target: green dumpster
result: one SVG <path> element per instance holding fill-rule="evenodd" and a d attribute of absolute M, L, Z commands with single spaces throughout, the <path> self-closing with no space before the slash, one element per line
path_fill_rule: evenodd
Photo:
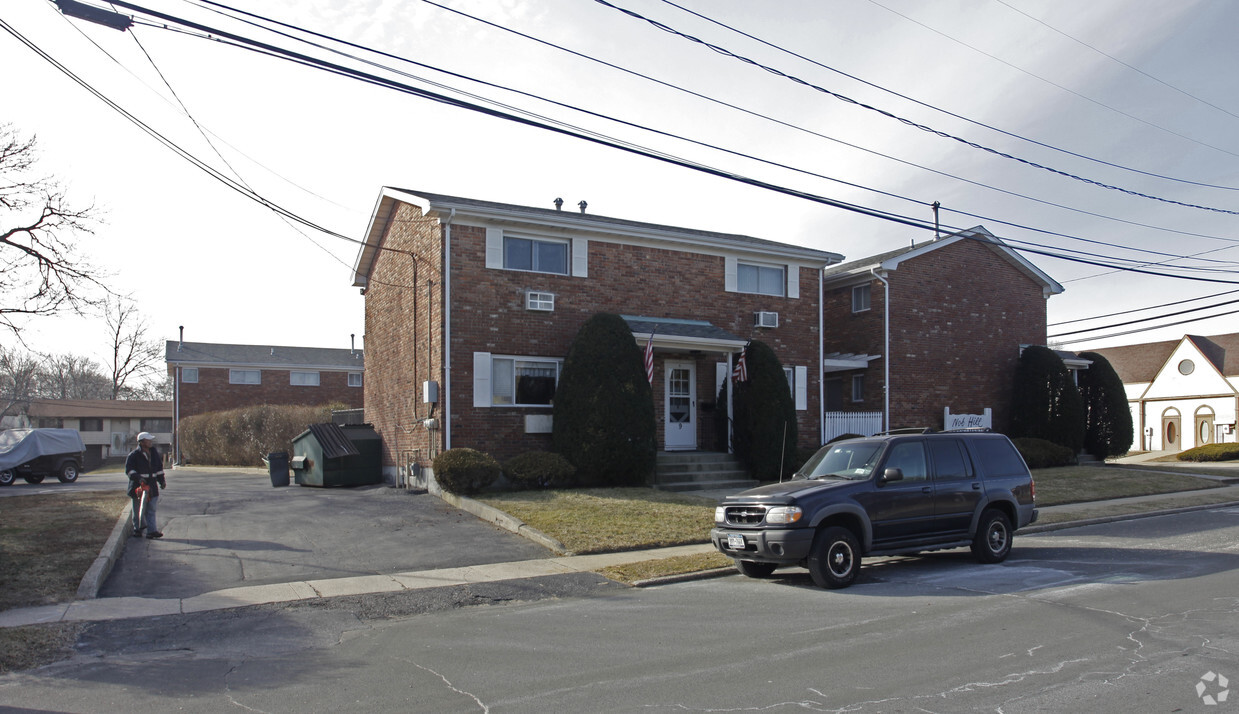
<path fill-rule="evenodd" d="M 368 485 L 382 483 L 381 462 L 382 457 L 381 438 L 369 424 L 342 426 L 328 423 L 310 425 L 308 429 L 293 440 L 293 449 L 290 465 L 298 485 L 326 487 Z"/>

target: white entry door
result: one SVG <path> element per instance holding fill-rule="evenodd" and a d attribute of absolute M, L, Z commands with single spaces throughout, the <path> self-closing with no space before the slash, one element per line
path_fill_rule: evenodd
<path fill-rule="evenodd" d="M 666 382 L 665 395 L 665 449 L 669 451 L 678 450 L 694 450 L 697 446 L 697 433 L 695 419 L 696 408 L 695 401 L 696 386 L 695 375 L 695 364 L 691 362 L 666 362 L 665 367 Z"/>

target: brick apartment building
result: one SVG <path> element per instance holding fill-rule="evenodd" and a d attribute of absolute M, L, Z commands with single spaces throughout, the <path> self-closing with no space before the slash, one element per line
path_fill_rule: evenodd
<path fill-rule="evenodd" d="M 666 450 L 715 450 L 713 420 L 725 417 L 726 405 L 715 405 L 719 383 L 748 339 L 769 343 L 786 369 L 795 400 L 802 443 L 815 446 L 821 437 L 821 269 L 842 259 L 840 255 L 755 238 L 628 221 L 580 212 L 526 207 L 386 187 L 381 193 L 355 267 L 354 283 L 364 291 L 368 356 L 365 388 L 366 418 L 384 439 L 385 468 L 392 475 L 396 464 L 428 463 L 440 449 L 473 447 L 503 459 L 530 450 L 550 448 L 552 390 L 569 347 L 582 324 L 598 311 L 624 315 L 642 348 L 653 333 L 655 403 L 659 444 Z"/>
<path fill-rule="evenodd" d="M 1021 345 L 1046 344 L 1046 300 L 1064 288 L 980 226 L 920 244 L 827 268 L 824 272 L 825 356 L 824 362 L 825 410 L 829 413 L 867 412 L 888 414 L 888 428 L 915 427 L 943 428 L 945 408 L 953 414 L 982 414 L 990 408 L 994 430 L 1003 431 L 1008 424 L 1012 383 Z M 884 390 L 888 373 L 890 390 Z"/>
<path fill-rule="evenodd" d="M 173 432 L 182 419 L 195 415 L 263 404 L 318 406 L 336 402 L 359 410 L 364 404 L 364 361 L 362 351 L 354 349 L 200 343 L 171 340 L 166 342 L 165 354 L 168 372 L 173 384 Z"/>

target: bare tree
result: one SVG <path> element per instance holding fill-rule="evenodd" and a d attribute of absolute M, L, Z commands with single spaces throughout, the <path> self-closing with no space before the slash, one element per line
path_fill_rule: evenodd
<path fill-rule="evenodd" d="M 0 418 L 27 413 L 32 399 L 37 397 L 40 361 L 30 354 L 0 345 L 0 405 L 4 406 L 0 413 Z"/>
<path fill-rule="evenodd" d="M 39 388 L 40 396 L 55 399 L 109 399 L 112 392 L 111 382 L 99 364 L 88 358 L 67 354 L 49 356 L 43 360 Z"/>
<path fill-rule="evenodd" d="M 112 339 L 112 399 L 119 399 L 121 395 L 128 393 L 130 380 L 140 380 L 144 378 L 155 378 L 158 374 L 158 364 L 163 356 L 161 341 L 148 338 L 148 325 L 131 301 L 124 299 L 109 299 L 105 314 L 105 320 Z"/>
<path fill-rule="evenodd" d="M 34 137 L 23 140 L 9 124 L 0 124 L 0 327 L 20 338 L 23 318 L 55 315 L 70 311 L 80 314 L 101 303 L 99 292 L 107 293 L 107 289 L 97 277 L 98 273 L 78 252 L 76 238 L 81 234 L 90 234 L 95 221 L 93 206 L 78 208 L 71 206 L 62 187 L 55 180 L 34 174 L 36 154 Z"/>

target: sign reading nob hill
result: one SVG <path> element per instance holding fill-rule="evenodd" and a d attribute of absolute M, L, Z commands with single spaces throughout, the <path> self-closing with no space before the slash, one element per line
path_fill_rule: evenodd
<path fill-rule="evenodd" d="M 987 429 L 992 428 L 992 412 L 991 408 L 985 408 L 982 414 L 952 414 L 949 406 L 944 411 L 944 430 L 977 429 Z"/>

